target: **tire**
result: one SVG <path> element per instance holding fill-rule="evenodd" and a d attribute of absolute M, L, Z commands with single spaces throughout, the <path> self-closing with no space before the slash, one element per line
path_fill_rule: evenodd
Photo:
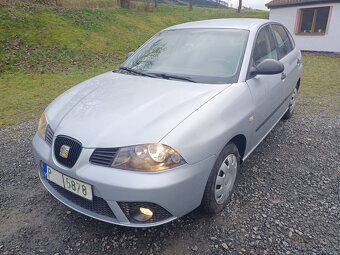
<path fill-rule="evenodd" d="M 298 92 L 297 88 L 295 88 L 290 98 L 290 101 L 289 106 L 286 112 L 282 118 L 284 120 L 288 120 L 293 115 L 296 104 L 297 96 Z"/>
<path fill-rule="evenodd" d="M 239 152 L 235 144 L 229 142 L 224 148 L 219 155 L 210 174 L 205 190 L 201 204 L 201 209 L 208 213 L 214 214 L 218 213 L 223 210 L 226 205 L 230 202 L 232 194 L 238 183 L 239 178 L 240 158 Z"/>

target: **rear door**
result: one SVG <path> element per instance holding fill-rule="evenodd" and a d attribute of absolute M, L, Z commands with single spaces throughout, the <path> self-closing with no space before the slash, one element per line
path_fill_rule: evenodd
<path fill-rule="evenodd" d="M 294 42 L 288 31 L 280 24 L 272 24 L 271 27 L 277 46 L 278 53 L 279 59 L 284 65 L 284 71 L 282 75 L 284 99 L 288 99 L 297 85 L 297 83 L 301 75 L 302 66 L 301 61 L 301 55 L 300 51 L 295 48 Z M 285 100 L 284 104 L 288 109 L 289 100 Z"/>
<path fill-rule="evenodd" d="M 261 141 L 264 136 L 268 133 L 282 115 L 282 111 L 279 111 L 280 105 L 283 99 L 283 86 L 281 78 L 281 74 L 275 74 L 273 75 L 264 75 L 248 76 L 247 83 L 255 103 L 255 109 L 253 119 L 253 132 L 252 145 L 254 146 Z M 266 25 L 259 30 L 256 37 L 253 49 L 250 66 L 256 66 L 265 59 L 271 59 L 278 60 L 279 56 L 276 47 L 275 39 L 269 25 Z"/>

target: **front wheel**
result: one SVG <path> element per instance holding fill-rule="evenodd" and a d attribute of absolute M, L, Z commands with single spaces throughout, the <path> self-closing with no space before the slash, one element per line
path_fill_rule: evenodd
<path fill-rule="evenodd" d="M 297 88 L 295 88 L 290 98 L 290 101 L 289 106 L 286 112 L 282 118 L 282 119 L 286 120 L 290 118 L 293 114 L 296 104 L 297 96 L 297 92 L 298 94 Z"/>
<path fill-rule="evenodd" d="M 217 159 L 209 177 L 202 200 L 201 207 L 203 210 L 209 213 L 217 213 L 223 210 L 226 204 L 228 204 L 230 200 L 234 190 L 237 185 L 239 174 L 240 157 L 239 152 L 235 144 L 229 142 L 222 151 Z"/>

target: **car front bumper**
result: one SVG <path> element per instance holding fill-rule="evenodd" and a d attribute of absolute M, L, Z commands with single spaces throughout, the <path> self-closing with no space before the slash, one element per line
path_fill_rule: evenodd
<path fill-rule="evenodd" d="M 75 165 L 69 169 L 59 164 L 52 153 L 53 144 L 51 146 L 42 139 L 37 133 L 33 140 L 33 150 L 35 159 L 40 169 L 40 179 L 47 190 L 60 201 L 66 205 L 79 212 L 94 218 L 107 222 L 120 225 L 136 227 L 146 227 L 160 225 L 173 220 L 186 214 L 198 207 L 200 205 L 208 178 L 216 158 L 213 156 L 192 165 L 186 164 L 176 168 L 167 171 L 156 173 L 149 173 L 117 169 L 90 164 L 89 159 L 95 148 L 83 148 L 82 152 Z M 90 201 L 76 195 L 47 180 L 43 173 L 42 164 L 44 163 L 63 174 L 78 180 L 92 185 L 94 200 Z M 133 220 L 129 214 L 129 208 L 140 206 L 151 207 L 155 210 L 154 219 L 146 222 L 138 222 Z"/>

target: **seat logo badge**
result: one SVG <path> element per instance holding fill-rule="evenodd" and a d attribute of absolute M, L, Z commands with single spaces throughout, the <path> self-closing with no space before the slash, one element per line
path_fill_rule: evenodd
<path fill-rule="evenodd" d="M 60 151 L 59 155 L 64 158 L 67 159 L 69 154 L 69 151 L 71 147 L 66 145 L 62 145 L 60 149 Z"/>

